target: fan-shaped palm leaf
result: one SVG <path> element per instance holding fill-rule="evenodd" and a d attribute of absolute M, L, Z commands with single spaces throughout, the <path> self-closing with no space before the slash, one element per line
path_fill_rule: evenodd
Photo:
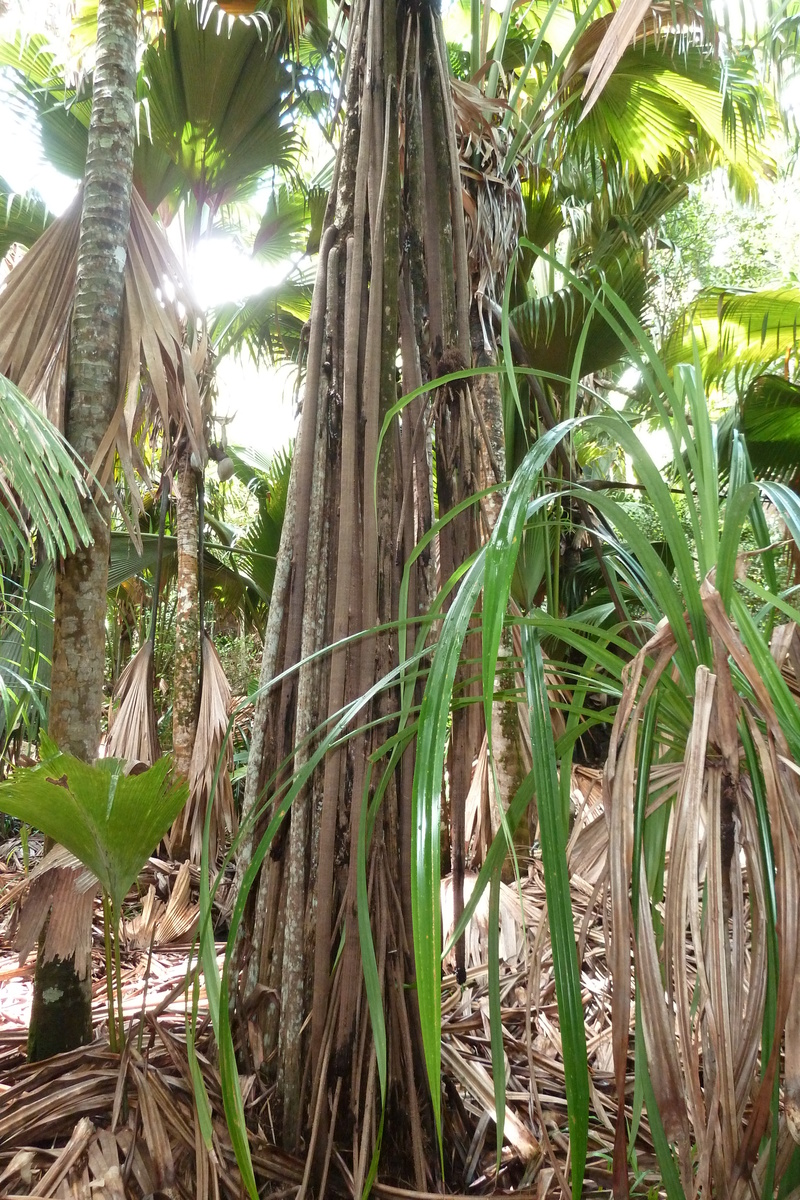
<path fill-rule="evenodd" d="M 323 0 L 278 0 L 277 4 L 269 0 L 224 0 L 216 3 L 212 0 L 202 0 L 203 22 L 217 24 L 222 19 L 235 18 L 245 22 L 263 19 L 260 14 L 279 14 L 282 22 L 293 32 L 295 41 L 307 23 L 316 29 L 326 30 L 327 7 Z M 79 54 L 93 45 L 96 38 L 98 0 L 78 0 L 72 22 L 70 45 L 73 54 Z M 156 37 L 161 24 L 162 6 L 155 0 L 140 0 L 139 9 L 146 36 L 150 41 Z"/>
<path fill-rule="evenodd" d="M 138 79 L 138 141 L 134 164 L 134 182 L 152 212 L 167 199 L 171 213 L 191 193 L 199 209 L 208 202 L 214 207 L 247 191 L 268 167 L 287 172 L 293 168 L 297 140 L 292 125 L 282 120 L 285 103 L 293 82 L 279 55 L 283 26 L 279 12 L 259 13 L 251 20 L 228 19 L 217 5 L 201 0 L 170 0 L 161 7 L 162 27 L 144 53 Z M 91 106 L 91 77 L 84 78 L 82 95 L 64 82 L 64 64 L 51 52 L 44 34 L 29 38 L 0 44 L 0 64 L 11 69 L 16 105 L 37 119 L 47 160 L 76 180 L 83 177 Z"/>
<path fill-rule="evenodd" d="M 800 386 L 782 376 L 771 374 L 762 374 L 753 379 L 742 397 L 718 422 L 717 433 L 720 461 L 727 464 L 731 458 L 734 430 L 738 430 L 744 437 L 754 474 L 758 479 L 778 479 L 794 483 L 800 480 Z"/>
<path fill-rule="evenodd" d="M 692 361 L 694 341 L 698 342 L 705 381 L 724 381 L 735 373 L 740 389 L 755 375 L 766 372 L 772 364 L 785 364 L 797 352 L 800 315 L 800 287 L 783 287 L 756 291 L 736 291 L 728 289 L 705 289 L 681 315 L 664 347 L 665 364 L 670 368 L 679 362 Z"/>
<path fill-rule="evenodd" d="M 247 348 L 254 360 L 275 363 L 288 359 L 297 361 L 303 328 L 310 317 L 312 285 L 301 278 L 294 277 L 238 302 L 223 305 L 215 313 L 209 332 L 218 357 Z"/>
<path fill-rule="evenodd" d="M 252 529 L 236 545 L 226 545 L 220 542 L 204 541 L 203 572 L 205 591 L 226 611 L 243 613 L 247 621 L 259 620 L 269 599 L 274 568 L 275 549 L 262 550 L 262 546 L 271 546 L 274 533 L 271 527 L 262 539 L 257 532 L 260 515 L 254 519 Z M 137 548 L 129 533 L 116 530 L 111 536 L 108 588 L 111 593 L 129 580 L 138 577 L 146 577 L 154 570 L 158 556 L 158 537 L 152 534 L 141 534 L 141 549 Z M 162 583 L 166 585 L 174 578 L 177 562 L 177 543 L 175 537 L 165 536 L 163 545 L 162 566 Z"/>
<path fill-rule="evenodd" d="M 626 51 L 585 120 L 580 106 L 565 109 L 557 127 L 563 154 L 581 160 L 610 159 L 639 172 L 644 178 L 661 172 L 674 175 L 677 166 L 682 178 L 690 178 L 697 165 L 725 165 L 741 194 L 753 194 L 756 176 L 771 173 L 775 166 L 763 147 L 768 121 L 764 98 L 745 62 L 726 64 L 725 72 L 707 47 L 693 45 L 671 54 L 667 48 L 648 41 L 642 46 Z"/>
<path fill-rule="evenodd" d="M 249 576 L 262 594 L 267 597 L 271 595 L 287 497 L 292 460 L 292 451 L 280 451 L 270 461 L 242 447 L 228 449 L 238 478 L 249 486 L 258 499 L 258 513 L 235 547 L 242 552 L 241 562 Z"/>
<path fill-rule="evenodd" d="M 270 194 L 266 208 L 254 240 L 253 254 L 263 262 L 278 264 L 283 263 L 307 249 L 309 241 L 314 238 L 318 239 L 327 200 L 327 192 L 319 187 L 313 187 L 307 192 L 281 185 Z"/>
<path fill-rule="evenodd" d="M 753 469 L 759 475 L 788 475 L 795 479 L 800 475 L 800 387 L 781 376 L 767 375 L 758 376 L 749 387 L 739 407 L 741 429 L 745 438 Z"/>
<path fill-rule="evenodd" d="M 622 344 L 602 316 L 592 309 L 592 300 L 574 285 L 569 284 L 553 293 L 530 299 L 512 311 L 511 318 L 525 350 L 529 365 L 545 371 L 568 376 L 586 321 L 590 322 L 589 332 L 584 342 L 581 373 L 586 374 L 606 368 L 618 360 L 622 352 Z M 632 249 L 623 251 L 602 269 L 594 268 L 578 278 L 594 294 L 598 294 L 603 283 L 607 282 L 621 295 L 632 312 L 640 315 L 646 295 L 646 279 L 639 252 Z"/>
<path fill-rule="evenodd" d="M 136 654 L 129 662 L 120 676 L 114 691 L 114 698 L 120 702 L 120 706 L 109 729 L 106 745 L 107 756 L 122 759 L 129 767 L 141 763 L 151 767 L 161 754 L 153 694 L 154 672 L 153 641 L 148 637 Z"/>
<path fill-rule="evenodd" d="M 0 802 L 5 811 L 43 830 L 73 854 L 94 873 L 111 896 L 117 913 L 129 887 L 185 802 L 187 791 L 185 784 L 171 780 L 171 761 L 163 759 L 142 774 L 125 776 L 124 763 L 114 759 L 101 759 L 94 767 L 62 752 L 43 734 L 41 746 L 42 760 L 37 766 L 17 772 L 12 781 L 0 786 Z"/>
<path fill-rule="evenodd" d="M 651 12 L 650 0 L 625 0 L 611 17 L 595 22 L 588 35 L 582 38 L 583 49 L 589 41 L 598 47 L 593 55 L 584 90 L 584 117 L 588 114 L 597 101 L 626 49 L 635 39 L 640 26 Z"/>
<path fill-rule="evenodd" d="M 675 203 L 685 195 L 685 188 L 654 180 L 639 190 L 638 199 L 627 218 L 611 217 L 598 237 L 592 237 L 591 224 L 585 234 L 586 242 L 575 262 L 580 282 L 589 293 L 572 283 L 551 294 L 531 298 L 514 308 L 510 315 L 531 365 L 564 375 L 571 372 L 574 355 L 588 319 L 590 328 L 584 342 L 581 372 L 585 374 L 605 368 L 617 361 L 623 352 L 622 344 L 602 313 L 602 305 L 592 312 L 592 298 L 604 282 L 617 291 L 633 313 L 640 316 L 646 296 L 646 282 L 641 239 Z"/>
<path fill-rule="evenodd" d="M 156 42 L 145 51 L 140 74 L 139 93 L 142 109 L 140 121 L 145 123 L 154 143 L 177 166 L 199 205 L 211 202 L 214 206 L 246 193 L 268 166 L 286 172 L 293 166 L 297 138 L 292 126 L 283 121 L 283 107 L 291 86 L 291 77 L 277 53 L 281 22 L 268 20 L 221 22 L 207 19 L 206 5 L 194 0 L 168 0 L 163 6 L 163 27 Z M 163 198 L 145 187 L 148 204 L 154 208 Z"/>
<path fill-rule="evenodd" d="M 37 34 L 23 38 L 20 34 L 12 41 L 0 41 L 0 66 L 4 66 L 12 88 L 10 102 L 19 114 L 28 118 L 33 117 L 38 125 L 45 157 L 57 170 L 76 180 L 83 178 L 88 140 L 88 129 L 91 110 L 91 81 L 85 78 L 81 94 L 66 84 L 64 64 L 54 52 L 46 34 Z"/>
<path fill-rule="evenodd" d="M 197 312 L 176 259 L 162 234 L 134 190 L 125 277 L 125 305 L 120 377 L 120 405 L 92 468 L 107 480 L 116 447 L 135 503 L 139 499 L 134 470 L 146 479 L 146 471 L 133 441 L 147 416 L 158 415 L 165 431 L 172 422 L 186 429 L 199 461 L 205 460 L 202 405 L 197 379 L 205 359 L 205 344 L 201 340 L 191 353 L 184 343 L 184 324 L 177 305 L 190 315 Z M 80 200 L 54 222 L 10 274 L 0 295 L 0 369 L 19 384 L 59 427 L 63 427 L 68 336 L 75 288 Z M 143 360 L 146 366 L 150 388 L 139 389 Z M 158 297 L 169 287 L 175 300 L 162 302 Z"/>
<path fill-rule="evenodd" d="M 4 750 L 14 730 L 22 726 L 27 740 L 33 742 L 45 713 L 46 698 L 49 690 L 52 648 L 54 566 L 51 560 L 31 571 L 25 566 L 20 581 L 2 579 L 2 617 L 0 625 L 0 746 Z"/>

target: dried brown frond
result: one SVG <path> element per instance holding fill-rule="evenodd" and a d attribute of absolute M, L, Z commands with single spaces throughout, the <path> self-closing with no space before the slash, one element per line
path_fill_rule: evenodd
<path fill-rule="evenodd" d="M 157 931 L 148 978 L 145 973 L 151 939 L 141 927 L 143 950 L 131 948 L 128 924 L 122 953 L 123 1005 L 127 1024 L 132 1024 L 131 1062 L 125 1065 L 101 1042 L 39 1067 L 23 1065 L 25 1037 L 32 987 L 32 965 L 21 968 L 8 956 L 0 956 L 0 1195 L 29 1195 L 63 1153 L 80 1119 L 88 1118 L 96 1128 L 87 1145 L 81 1171 L 92 1196 L 148 1197 L 173 1170 L 175 1195 L 239 1197 L 241 1187 L 226 1130 L 209 1030 L 199 1035 L 199 1059 L 212 1107 L 215 1134 L 214 1149 L 208 1153 L 197 1130 L 185 1042 L 186 952 L 158 946 Z M 445 1108 L 446 1135 L 470 1189 L 506 1188 L 516 1179 L 525 1194 L 556 1197 L 567 1162 L 565 1091 L 541 860 L 522 860 L 522 881 L 501 889 L 501 997 L 506 1065 L 506 1124 L 501 1176 L 495 1174 L 494 1102 L 488 1009 L 486 901 L 468 935 L 468 979 L 463 989 L 450 974 L 443 979 L 443 1058 L 449 1101 Z M 594 885 L 581 878 L 592 829 L 606 830 L 605 816 L 598 801 L 599 774 L 582 767 L 573 778 L 575 825 L 568 855 L 576 929 L 581 931 L 582 978 L 592 1087 L 591 1146 L 606 1151 L 613 1140 L 614 1105 L 611 1074 L 610 991 L 602 914 L 597 908 Z M 304 1165 L 270 1145 L 269 1092 L 258 1076 L 247 1079 L 248 1134 L 258 1182 L 292 1190 L 301 1182 Z M 165 919 L 162 897 L 171 889 L 176 909 L 197 885 L 197 868 L 152 859 L 143 872 L 144 888 L 154 884 L 153 900 L 144 897 L 144 908 L 158 927 Z M 95 1035 L 104 1037 L 106 1014 L 105 978 L 99 972 L 93 980 Z M 642 1169 L 654 1161 L 645 1120 L 636 1145 Z M 380 1182 L 375 1189 L 381 1200 L 412 1200 L 412 1195 Z M 138 1022 L 143 1014 L 147 1070 L 136 1056 Z M 601 1162 L 589 1169 L 589 1179 L 598 1189 L 609 1182 Z M 102 934 L 95 902 L 95 962 L 102 960 Z M 130 1115 L 126 1124 L 121 1114 L 121 1080 L 126 1083 Z M 144 1121 L 144 1109 L 153 1100 L 159 1117 Z M 200 986 L 200 1022 L 207 1013 L 207 1000 Z M 138 900 L 133 890 L 126 899 L 126 909 Z M 388 887 L 379 870 L 374 886 Z M 388 952 L 380 929 L 376 943 Z"/>
<path fill-rule="evenodd" d="M 501 960 L 513 970 L 526 959 L 526 928 L 536 922 L 537 910 L 529 896 L 513 887 L 501 882 L 500 889 L 500 926 L 499 951 Z M 487 955 L 489 914 L 489 894 L 487 889 L 481 896 L 474 915 L 468 924 L 465 936 L 465 964 L 467 969 L 485 963 Z M 453 909 L 453 875 L 447 875 L 441 881 L 441 900 L 444 943 L 449 941 L 454 928 Z M 477 872 L 464 872 L 464 903 L 470 900 L 477 877 Z M 444 960 L 444 970 L 455 970 L 455 959 L 452 951 Z"/>
<path fill-rule="evenodd" d="M 506 808 L 519 782 L 516 772 L 530 772 L 533 763 L 529 711 L 524 698 L 524 679 L 521 671 L 509 667 L 503 672 L 507 676 L 500 686 L 515 690 L 516 694 L 513 700 L 495 702 L 493 707 L 492 734 L 493 764 L 489 763 L 487 738 L 485 733 L 474 765 L 469 789 L 465 801 L 465 861 L 473 866 L 481 866 L 491 842 L 501 826 L 501 807 Z M 548 669 L 546 676 L 549 692 L 554 702 L 551 708 L 551 719 L 555 741 L 563 735 L 565 728 L 563 713 L 557 703 L 567 697 L 563 679 L 554 671 Z M 537 812 L 532 804 L 527 823 L 520 823 L 515 839 L 517 845 L 526 853 L 534 834 Z M 521 644 L 518 626 L 513 626 L 510 649 L 517 664 L 521 661 Z M 506 776 L 505 758 L 511 763 L 512 776 Z"/>
<path fill-rule="evenodd" d="M 649 778 L 654 808 L 669 802 L 663 896 L 663 932 L 655 933 L 646 872 L 641 872 L 638 937 L 632 938 L 630 903 L 636 748 L 640 722 L 659 677 L 670 669 L 676 642 L 666 623 L 632 661 L 611 740 L 605 783 L 609 833 L 610 921 L 615 1069 L 621 1114 L 630 1044 L 631 942 L 651 1078 L 667 1136 L 677 1146 L 684 1189 L 696 1195 L 745 1196 L 749 1173 L 763 1174 L 766 1160 L 760 1146 L 770 1120 L 773 1085 L 779 1068 L 782 1031 L 790 1013 L 799 959 L 800 855 L 796 814 L 800 811 L 800 770 L 792 759 L 771 699 L 716 590 L 706 581 L 701 592 L 714 657 L 713 668 L 697 667 L 691 731 L 682 764 L 671 764 L 672 780 Z M 761 1054 L 767 971 L 767 924 L 770 912 L 759 831 L 759 812 L 750 775 L 743 767 L 740 721 L 747 725 L 759 762 L 775 857 L 776 936 L 779 969 L 773 1049 L 765 1062 Z M 793 1095 L 799 1094 L 796 1021 L 786 1024 L 787 1119 L 793 1120 Z M 731 662 L 746 680 L 753 699 L 744 705 L 732 685 Z M 776 639 L 776 650 L 792 639 Z"/>
<path fill-rule="evenodd" d="M 85 978 L 91 966 L 92 920 L 94 901 L 100 882 L 79 860 L 63 847 L 56 845 L 45 857 L 25 881 L 16 930 L 16 944 L 20 965 L 25 962 L 46 923 L 45 951 L 49 958 L 68 959 L 74 955 L 76 970 L 80 978 Z"/>
<path fill-rule="evenodd" d="M 107 756 L 123 759 L 130 770 L 137 763 L 150 768 L 161 754 L 153 695 L 154 668 L 153 663 L 153 645 L 149 637 L 128 664 L 120 676 L 114 691 L 113 699 L 119 701 L 120 705 L 108 731 L 105 748 Z"/>
<path fill-rule="evenodd" d="M 231 737 L 226 738 L 232 695 L 230 687 L 211 639 L 204 632 L 202 644 L 202 686 L 197 728 L 189 775 L 189 800 L 170 831 L 169 840 L 171 846 L 187 850 L 191 862 L 200 863 L 204 823 L 219 758 L 223 756 L 214 794 L 210 833 L 209 862 L 213 863 L 236 832 L 236 818 L 230 774 L 233 763 L 233 750 Z"/>
<path fill-rule="evenodd" d="M 191 875 L 189 863 L 182 863 L 167 903 L 157 898 L 154 885 L 150 886 L 143 902 L 142 912 L 123 924 L 123 937 L 126 945 L 132 949 L 146 949 L 151 946 L 159 946 L 182 940 L 194 932 L 199 916 L 199 906 L 191 901 L 190 892 Z"/>
<path fill-rule="evenodd" d="M 26 1028 L 32 989 L 32 968 L 16 968 L 0 950 L 0 1196 L 12 1198 L 18 1196 L 78 1196 L 102 1200 L 138 1200 L 158 1194 L 241 1200 L 242 1185 L 226 1126 L 204 987 L 199 995 L 198 1061 L 211 1106 L 214 1129 L 212 1149 L 207 1149 L 197 1127 L 194 1091 L 186 1047 L 187 953 L 155 949 L 152 953 L 122 949 L 123 1009 L 132 1034 L 124 1056 L 111 1052 L 105 1040 L 106 1001 L 104 977 L 93 979 L 94 1043 L 40 1064 L 25 1063 Z M 258 1128 L 247 1130 L 259 1186 L 294 1190 L 302 1178 L 302 1164 L 271 1146 Z M 254 1126 L 268 1124 L 267 1101 L 252 1080 L 246 1104 L 255 1117 Z M 186 896 L 193 868 L 185 863 L 178 872 L 175 897 Z M 102 958 L 102 934 L 96 921 L 95 954 Z M 171 874 L 173 864 L 162 864 Z"/>
<path fill-rule="evenodd" d="M 509 263 L 525 230 L 525 217 L 519 172 L 515 163 L 506 171 L 504 166 L 509 144 L 508 131 L 502 128 L 501 121 L 508 106 L 504 99 L 488 99 L 474 83 L 451 79 L 452 88 L 469 265 L 475 291 L 495 299 L 501 296 Z"/>
<path fill-rule="evenodd" d="M 206 461 L 203 403 L 198 382 L 207 356 L 205 334 L 195 336 L 199 309 L 190 294 L 182 270 L 163 233 L 134 188 L 131 205 L 131 225 L 125 274 L 123 332 L 120 363 L 120 392 L 118 409 L 91 468 L 105 486 L 111 476 L 115 450 L 119 456 L 135 506 L 142 510 L 136 478 L 149 479 L 135 438 L 156 419 L 168 441 L 173 431 L 186 431 L 199 462 Z M 10 273 L 0 291 L 0 372 L 10 378 L 63 431 L 67 374 L 67 353 L 76 277 L 81 201 L 80 192 L 71 206 L 47 230 Z M 195 346 L 186 347 L 188 329 Z"/>
<path fill-rule="evenodd" d="M 488 916 L 486 896 L 467 932 L 468 969 L 466 987 L 460 987 L 451 973 L 443 979 L 442 1056 L 450 1101 L 445 1107 L 447 1145 L 453 1146 L 469 1189 L 518 1187 L 542 1197 L 570 1194 L 565 1182 L 568 1154 L 565 1088 L 543 872 L 540 858 L 520 859 L 521 880 L 501 889 L 501 948 L 500 981 L 506 1075 L 505 1084 L 507 1111 L 501 1174 L 497 1175 L 488 988 Z M 604 1153 L 610 1152 L 614 1137 L 610 1011 L 611 996 L 602 910 L 598 908 L 595 884 L 582 876 L 585 868 L 594 864 L 597 842 L 604 872 L 608 840 L 601 798 L 601 771 L 581 767 L 573 776 L 574 825 L 568 851 L 573 910 L 579 945 L 591 1086 L 590 1146 Z M 636 1152 L 644 1170 L 655 1163 L 645 1120 L 640 1126 Z M 607 1189 L 610 1179 L 600 1160 L 588 1167 L 586 1188 Z M 443 915 L 447 921 L 449 880 L 444 882 Z M 628 1080 L 634 1065 L 628 1060 Z M 587 863 L 586 846 L 592 850 Z"/>

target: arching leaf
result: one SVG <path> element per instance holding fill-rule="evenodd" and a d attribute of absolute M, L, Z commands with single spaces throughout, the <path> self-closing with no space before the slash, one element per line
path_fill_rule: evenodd
<path fill-rule="evenodd" d="M 0 259 L 7 254 L 12 245 L 18 244 L 27 248 L 34 243 L 50 224 L 55 217 L 36 193 L 16 194 L 5 181 L 0 177 Z"/>
<path fill-rule="evenodd" d="M 46 554 L 50 556 L 74 550 L 80 543 L 88 544 L 91 538 L 81 505 L 88 495 L 78 460 L 59 432 L 25 397 L 8 379 L 0 374 L 0 556 L 7 561 L 15 561 L 20 550 L 29 550 L 32 537 L 36 534 Z"/>
<path fill-rule="evenodd" d="M 172 781 L 170 758 L 163 758 L 148 770 L 136 775 L 125 775 L 122 760 L 101 758 L 93 767 L 59 751 L 45 735 L 41 743 L 42 760 L 37 766 L 17 771 L 10 782 L 0 785 L 0 805 L 6 812 L 38 827 L 80 859 L 95 875 L 112 897 L 117 912 L 131 884 L 187 799 L 186 783 Z"/>

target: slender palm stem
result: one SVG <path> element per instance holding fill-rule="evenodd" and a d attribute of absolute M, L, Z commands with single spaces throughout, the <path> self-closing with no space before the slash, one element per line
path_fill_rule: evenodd
<path fill-rule="evenodd" d="M 121 912 L 114 907 L 114 962 L 116 981 L 118 1017 L 118 1047 L 121 1054 L 124 1049 L 125 1045 L 125 1033 L 122 988 L 120 957 Z"/>
<path fill-rule="evenodd" d="M 103 888 L 102 893 L 104 927 L 105 955 L 108 1015 L 109 1043 L 112 1051 L 117 1051 L 117 1035 L 114 1008 L 114 990 L 111 939 L 111 930 L 112 918 L 111 907 L 108 892 Z"/>

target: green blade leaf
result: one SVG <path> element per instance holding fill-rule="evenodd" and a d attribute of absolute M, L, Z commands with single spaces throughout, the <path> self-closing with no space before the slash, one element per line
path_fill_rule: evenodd
<path fill-rule="evenodd" d="M 561 815 L 555 753 L 544 664 L 537 629 L 522 626 L 522 653 L 527 696 L 530 713 L 533 768 L 536 784 L 545 885 L 566 1085 L 573 1198 L 581 1197 L 588 1138 L 589 1092 L 589 1074 L 579 968 L 574 931 L 566 851 L 566 832 Z"/>

